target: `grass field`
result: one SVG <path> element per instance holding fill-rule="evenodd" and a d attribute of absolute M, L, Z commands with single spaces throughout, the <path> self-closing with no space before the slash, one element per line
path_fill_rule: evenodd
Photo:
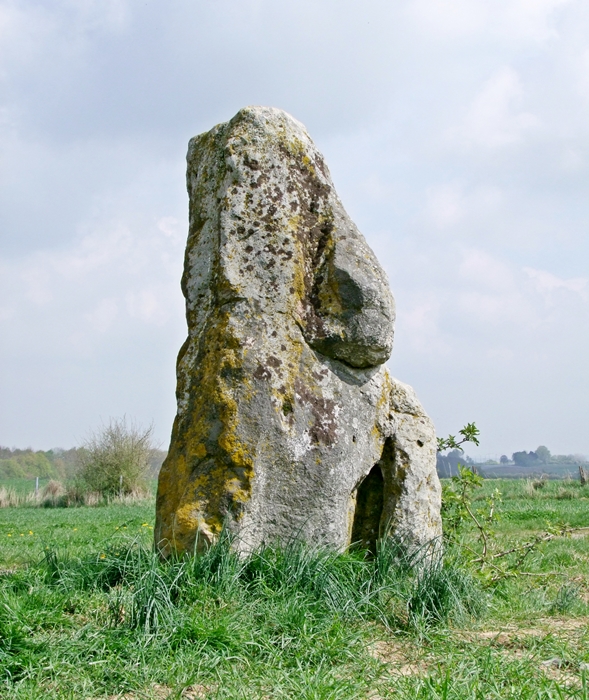
<path fill-rule="evenodd" d="M 464 557 L 458 545 L 448 550 L 444 568 L 412 567 L 393 546 L 383 548 L 373 561 L 356 554 L 336 554 L 297 546 L 261 551 L 242 561 L 235 558 L 224 543 L 193 560 L 160 564 L 151 553 L 154 502 L 64 509 L 23 507 L 0 509 L 0 698 L 300 698 L 304 700 L 400 698 L 404 699 L 589 698 L 589 538 L 583 530 L 542 543 L 525 558 L 519 573 L 490 585 Z M 478 493 L 475 505 L 497 487 L 502 491 L 501 518 L 494 526 L 498 549 L 509 549 L 537 534 L 564 525 L 589 527 L 589 488 L 576 483 L 489 480 Z M 463 543 L 474 544 L 475 530 L 465 532 Z"/>
<path fill-rule="evenodd" d="M 6 489 L 11 490 L 22 496 L 34 492 L 35 486 L 35 479 L 27 478 L 0 478 L 0 488 L 4 487 Z M 39 479 L 39 489 L 42 489 L 50 481 L 49 477 Z"/>

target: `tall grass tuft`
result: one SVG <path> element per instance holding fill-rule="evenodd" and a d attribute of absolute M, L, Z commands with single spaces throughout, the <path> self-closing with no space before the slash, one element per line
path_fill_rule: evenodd
<path fill-rule="evenodd" d="M 52 479 L 43 488 L 40 495 L 40 504 L 44 507 L 61 507 L 65 505 L 66 497 L 66 490 L 61 482 Z"/>
<path fill-rule="evenodd" d="M 438 560 L 429 563 L 421 569 L 413 582 L 407 601 L 407 606 L 410 624 L 416 628 L 430 626 L 451 621 L 462 624 L 466 619 L 479 616 L 484 608 L 484 600 L 480 587 L 468 572 L 459 568 L 454 564 Z"/>
<path fill-rule="evenodd" d="M 559 588 L 554 601 L 550 608 L 550 613 L 562 615 L 569 613 L 578 603 L 580 599 L 579 593 L 581 588 L 576 584 L 566 583 Z"/>
<path fill-rule="evenodd" d="M 180 608 L 206 599 L 239 601 L 240 605 L 296 605 L 314 615 L 335 616 L 343 620 L 377 620 L 390 627 L 434 625 L 480 613 L 480 595 L 474 580 L 454 565 L 444 564 L 440 556 L 432 557 L 432 546 L 415 551 L 392 538 L 382 539 L 373 558 L 360 552 L 340 552 L 295 541 L 282 545 L 265 546 L 245 556 L 239 556 L 231 546 L 231 536 L 225 532 L 217 543 L 195 556 L 161 560 L 155 551 L 136 541 L 114 544 L 103 551 L 84 558 L 68 558 L 67 554 L 47 549 L 41 566 L 46 583 L 62 591 L 91 590 L 107 592 L 109 596 L 109 625 L 143 630 L 149 634 L 174 626 Z"/>
<path fill-rule="evenodd" d="M 15 507 L 21 504 L 21 500 L 14 490 L 4 487 L 0 487 L 0 508 Z"/>

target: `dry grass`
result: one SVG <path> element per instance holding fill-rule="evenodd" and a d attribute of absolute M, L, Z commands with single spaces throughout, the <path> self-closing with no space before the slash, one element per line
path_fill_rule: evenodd
<path fill-rule="evenodd" d="M 41 491 L 24 494 L 19 494 L 13 489 L 0 486 L 0 508 L 21 507 L 41 507 L 48 508 L 57 507 L 96 506 L 108 504 L 132 505 L 155 501 L 153 495 L 146 489 L 135 489 L 131 492 L 105 496 L 99 492 L 82 490 L 76 485 L 67 486 L 56 480 L 51 480 Z"/>
<path fill-rule="evenodd" d="M 128 493 L 123 493 L 110 498 L 108 503 L 124 505 L 132 505 L 139 504 L 151 501 L 155 502 L 153 495 L 148 491 L 144 489 L 136 489 Z"/>
<path fill-rule="evenodd" d="M 13 507 L 21 505 L 21 499 L 14 490 L 5 488 L 6 487 L 0 487 L 0 508 Z"/>

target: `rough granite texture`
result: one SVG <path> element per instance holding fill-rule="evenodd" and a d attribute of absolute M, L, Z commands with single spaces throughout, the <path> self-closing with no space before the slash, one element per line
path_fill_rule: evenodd
<path fill-rule="evenodd" d="M 373 549 L 378 536 L 388 529 L 420 545 L 441 535 L 440 486 L 436 473 L 436 444 L 433 426 L 410 387 L 392 378 L 384 364 L 392 351 L 395 310 L 386 275 L 360 232 L 347 215 L 333 187 L 327 167 L 302 124 L 281 110 L 248 106 L 229 121 L 189 141 L 187 183 L 190 200 L 190 224 L 182 286 L 186 300 L 188 335 L 177 360 L 177 411 L 169 453 L 159 476 L 155 540 L 162 553 L 191 551 L 215 540 L 225 525 L 236 535 L 235 546 L 243 552 L 265 543 L 300 538 L 343 549 L 353 541 Z"/>

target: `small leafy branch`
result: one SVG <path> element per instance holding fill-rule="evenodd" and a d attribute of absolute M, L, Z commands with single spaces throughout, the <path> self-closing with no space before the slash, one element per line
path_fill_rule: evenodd
<path fill-rule="evenodd" d="M 474 523 L 478 532 L 478 538 L 482 546 L 483 558 L 488 554 L 489 540 L 492 535 L 490 528 L 491 523 L 496 519 L 496 504 L 502 496 L 498 490 L 486 499 L 485 507 L 475 510 L 472 501 L 473 492 L 481 487 L 484 479 L 473 469 L 458 463 L 458 475 L 453 477 L 447 482 L 443 484 L 442 503 L 442 511 L 446 528 L 446 539 L 452 542 L 456 542 L 467 524 Z M 478 446 L 480 432 L 474 423 L 469 423 L 459 431 L 459 437 L 452 435 L 437 440 L 439 452 L 449 449 L 456 449 L 463 451 L 462 445 L 469 442 Z"/>
<path fill-rule="evenodd" d="M 557 537 L 568 536 L 575 532 L 589 528 L 572 528 L 567 525 L 556 527 L 549 527 L 546 532 L 539 533 L 525 542 L 503 549 L 498 546 L 492 526 L 499 516 L 497 508 L 501 501 L 501 492 L 496 488 L 478 508 L 473 505 L 473 493 L 482 487 L 483 479 L 473 468 L 458 463 L 458 474 L 442 484 L 442 511 L 445 528 L 445 538 L 448 543 L 457 546 L 470 555 L 469 564 L 475 567 L 478 573 L 489 585 L 494 584 L 503 579 L 520 575 L 537 575 L 521 571 L 526 558 L 543 543 L 550 541 Z M 462 444 L 469 442 L 479 445 L 479 431 L 474 423 L 468 423 L 459 433 L 460 438 L 450 435 L 446 438 L 438 438 L 438 451 L 449 449 L 458 449 L 463 452 Z M 464 543 L 462 535 L 468 526 L 474 526 L 477 533 L 475 540 L 469 544 Z"/>
<path fill-rule="evenodd" d="M 446 438 L 437 438 L 437 449 L 439 453 L 448 449 L 458 449 L 463 452 L 461 445 L 467 442 L 471 442 L 478 446 L 480 432 L 474 423 L 469 423 L 458 432 L 462 439 L 457 439 L 456 436 L 450 435 Z"/>
<path fill-rule="evenodd" d="M 481 546 L 483 559 L 488 555 L 490 541 L 494 534 L 491 528 L 492 523 L 497 520 L 497 504 L 501 502 L 501 492 L 497 489 L 485 499 L 483 507 L 475 508 L 472 501 L 473 492 L 482 487 L 483 478 L 468 467 L 458 464 L 458 475 L 443 485 L 442 510 L 446 527 L 446 539 L 456 543 L 468 523 L 474 523 L 478 533 L 478 540 Z"/>
<path fill-rule="evenodd" d="M 482 577 L 490 584 L 494 584 L 504 579 L 520 576 L 550 576 L 552 573 L 532 573 L 521 570 L 528 555 L 538 548 L 538 546 L 559 537 L 569 537 L 575 533 L 589 530 L 589 527 L 577 527 L 573 528 L 567 525 L 549 526 L 546 531 L 539 533 L 527 541 L 504 550 L 497 551 L 493 549 L 480 554 L 463 543 L 459 545 L 474 557 L 470 560 L 470 564 L 477 566 Z"/>

